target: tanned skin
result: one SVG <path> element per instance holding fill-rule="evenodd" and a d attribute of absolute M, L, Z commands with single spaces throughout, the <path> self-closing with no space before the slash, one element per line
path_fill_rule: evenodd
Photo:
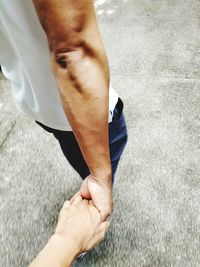
<path fill-rule="evenodd" d="M 98 27 L 94 6 L 92 0 L 33 0 L 35 8 L 42 26 L 46 34 L 49 46 L 50 57 L 54 74 L 56 79 L 64 110 L 79 145 L 84 158 L 90 171 L 90 175 L 85 179 L 79 191 L 76 195 L 80 194 L 83 198 L 92 199 L 94 204 L 100 212 L 102 220 L 105 220 L 112 211 L 112 204 L 111 167 L 109 151 L 108 122 L 109 98 L 109 82 L 110 76 L 108 62 Z"/>

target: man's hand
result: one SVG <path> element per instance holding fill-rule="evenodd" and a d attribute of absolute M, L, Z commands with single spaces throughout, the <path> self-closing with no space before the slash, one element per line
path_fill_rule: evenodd
<path fill-rule="evenodd" d="M 89 175 L 83 182 L 81 187 L 80 189 L 71 200 L 70 202 L 73 203 L 74 199 L 79 195 L 80 195 L 85 199 L 91 199 L 96 207 L 100 212 L 101 216 L 101 221 L 104 221 L 111 213 L 113 208 L 112 195 L 112 183 L 110 178 L 107 182 L 107 180 L 98 179 L 95 177 L 91 175 Z"/>

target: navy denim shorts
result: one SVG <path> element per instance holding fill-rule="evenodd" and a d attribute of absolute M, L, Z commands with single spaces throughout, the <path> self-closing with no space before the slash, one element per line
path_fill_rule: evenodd
<path fill-rule="evenodd" d="M 125 120 L 123 112 L 123 101 L 119 98 L 117 103 L 113 112 L 112 120 L 109 124 L 109 139 L 110 155 L 112 167 L 112 181 L 114 182 L 115 175 L 119 161 L 125 147 L 127 140 L 127 129 Z M 83 157 L 80 149 L 78 144 L 72 131 L 62 131 L 51 128 L 37 121 L 35 122 L 45 130 L 53 134 L 58 141 L 63 152 L 66 158 L 71 165 L 79 174 L 83 179 L 87 177 L 90 173 L 86 163 Z"/>

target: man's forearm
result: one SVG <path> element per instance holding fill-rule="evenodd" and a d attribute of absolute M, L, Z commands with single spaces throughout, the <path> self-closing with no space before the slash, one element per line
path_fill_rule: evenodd
<path fill-rule="evenodd" d="M 99 177 L 111 177 L 111 171 L 109 151 L 108 136 L 109 72 L 107 59 L 97 23 L 93 0 L 58 0 L 45 0 L 41 1 L 37 0 L 33 0 L 37 12 L 42 26 L 47 35 L 51 59 L 65 113 L 72 127 L 74 133 L 86 162 L 92 175 Z"/>
<path fill-rule="evenodd" d="M 70 123 L 86 162 L 92 175 L 99 177 L 106 178 L 110 175 L 111 169 L 110 162 L 108 136 L 109 84 L 109 70 L 107 61 L 103 50 L 98 53 L 90 55 L 84 47 L 80 47 L 75 52 L 64 53 L 60 54 L 63 61 L 59 62 L 59 54 L 55 55 L 52 55 L 52 62 L 58 85 L 65 113 Z M 64 60 L 66 68 L 61 67 Z"/>

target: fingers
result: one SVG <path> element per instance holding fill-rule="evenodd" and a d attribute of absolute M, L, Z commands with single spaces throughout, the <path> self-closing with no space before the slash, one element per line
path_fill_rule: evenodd
<path fill-rule="evenodd" d="M 93 237 L 90 244 L 88 246 L 85 251 L 88 251 L 97 246 L 105 237 L 105 235 L 107 231 L 109 226 L 109 222 L 107 221 L 104 222 L 98 225 L 96 229 L 96 233 Z"/>
<path fill-rule="evenodd" d="M 110 203 L 108 200 L 108 205 L 105 205 L 101 210 L 100 208 L 101 220 L 102 222 L 107 220 L 110 215 L 111 215 L 113 208 L 113 203 L 111 199 Z"/>
<path fill-rule="evenodd" d="M 71 205 L 70 200 L 69 202 L 68 200 L 64 202 L 63 207 L 64 208 L 69 208 Z"/>
<path fill-rule="evenodd" d="M 101 222 L 102 222 L 106 221 L 111 214 L 112 211 L 108 210 L 106 211 L 102 210 L 104 211 L 100 211 L 101 217 Z"/>
<path fill-rule="evenodd" d="M 72 204 L 74 200 L 75 200 L 78 195 L 81 195 L 79 190 L 70 200 L 71 205 Z"/>
<path fill-rule="evenodd" d="M 109 222 L 107 221 L 105 221 L 101 223 L 100 228 L 103 232 L 106 232 L 108 230 L 109 226 Z"/>
<path fill-rule="evenodd" d="M 105 211 L 107 210 L 103 211 L 105 210 L 102 211 L 95 206 L 92 200 L 90 200 L 89 203 L 90 208 L 91 212 L 94 217 L 98 218 L 101 223 L 107 220 L 108 216 L 109 217 L 111 213 L 111 211 Z"/>
<path fill-rule="evenodd" d="M 91 218 L 92 221 L 94 225 L 99 225 L 101 223 L 101 219 L 99 210 L 94 206 L 90 204 L 89 205 L 89 211 Z"/>
<path fill-rule="evenodd" d="M 74 206 L 80 203 L 81 203 L 82 199 L 81 195 L 79 193 L 74 199 L 71 205 L 72 206 Z"/>
<path fill-rule="evenodd" d="M 102 223 L 101 222 L 100 228 L 101 240 L 103 240 L 107 231 L 109 227 L 109 223 L 110 222 L 106 221 Z"/>
<path fill-rule="evenodd" d="M 81 203 L 83 205 L 88 206 L 89 205 L 89 201 L 87 199 L 83 199 Z"/>
<path fill-rule="evenodd" d="M 109 227 L 109 223 L 110 222 L 106 221 L 102 223 L 101 223 L 99 227 L 99 235 L 98 233 L 97 237 L 98 238 L 95 245 L 99 244 L 104 238 L 107 231 Z"/>
<path fill-rule="evenodd" d="M 84 207 L 88 207 L 89 205 L 89 201 L 86 199 L 82 199 L 81 195 L 77 195 L 74 199 L 73 204 L 72 202 L 71 206 L 75 206 L 80 204 L 80 206 Z"/>
<path fill-rule="evenodd" d="M 63 205 L 61 211 L 60 209 L 59 218 L 65 213 L 66 209 L 70 208 L 70 205 L 71 207 L 70 201 L 66 200 L 68 201 L 65 201 Z"/>
<path fill-rule="evenodd" d="M 92 200 L 89 200 L 89 205 L 93 207 L 95 207 L 95 206 Z"/>

